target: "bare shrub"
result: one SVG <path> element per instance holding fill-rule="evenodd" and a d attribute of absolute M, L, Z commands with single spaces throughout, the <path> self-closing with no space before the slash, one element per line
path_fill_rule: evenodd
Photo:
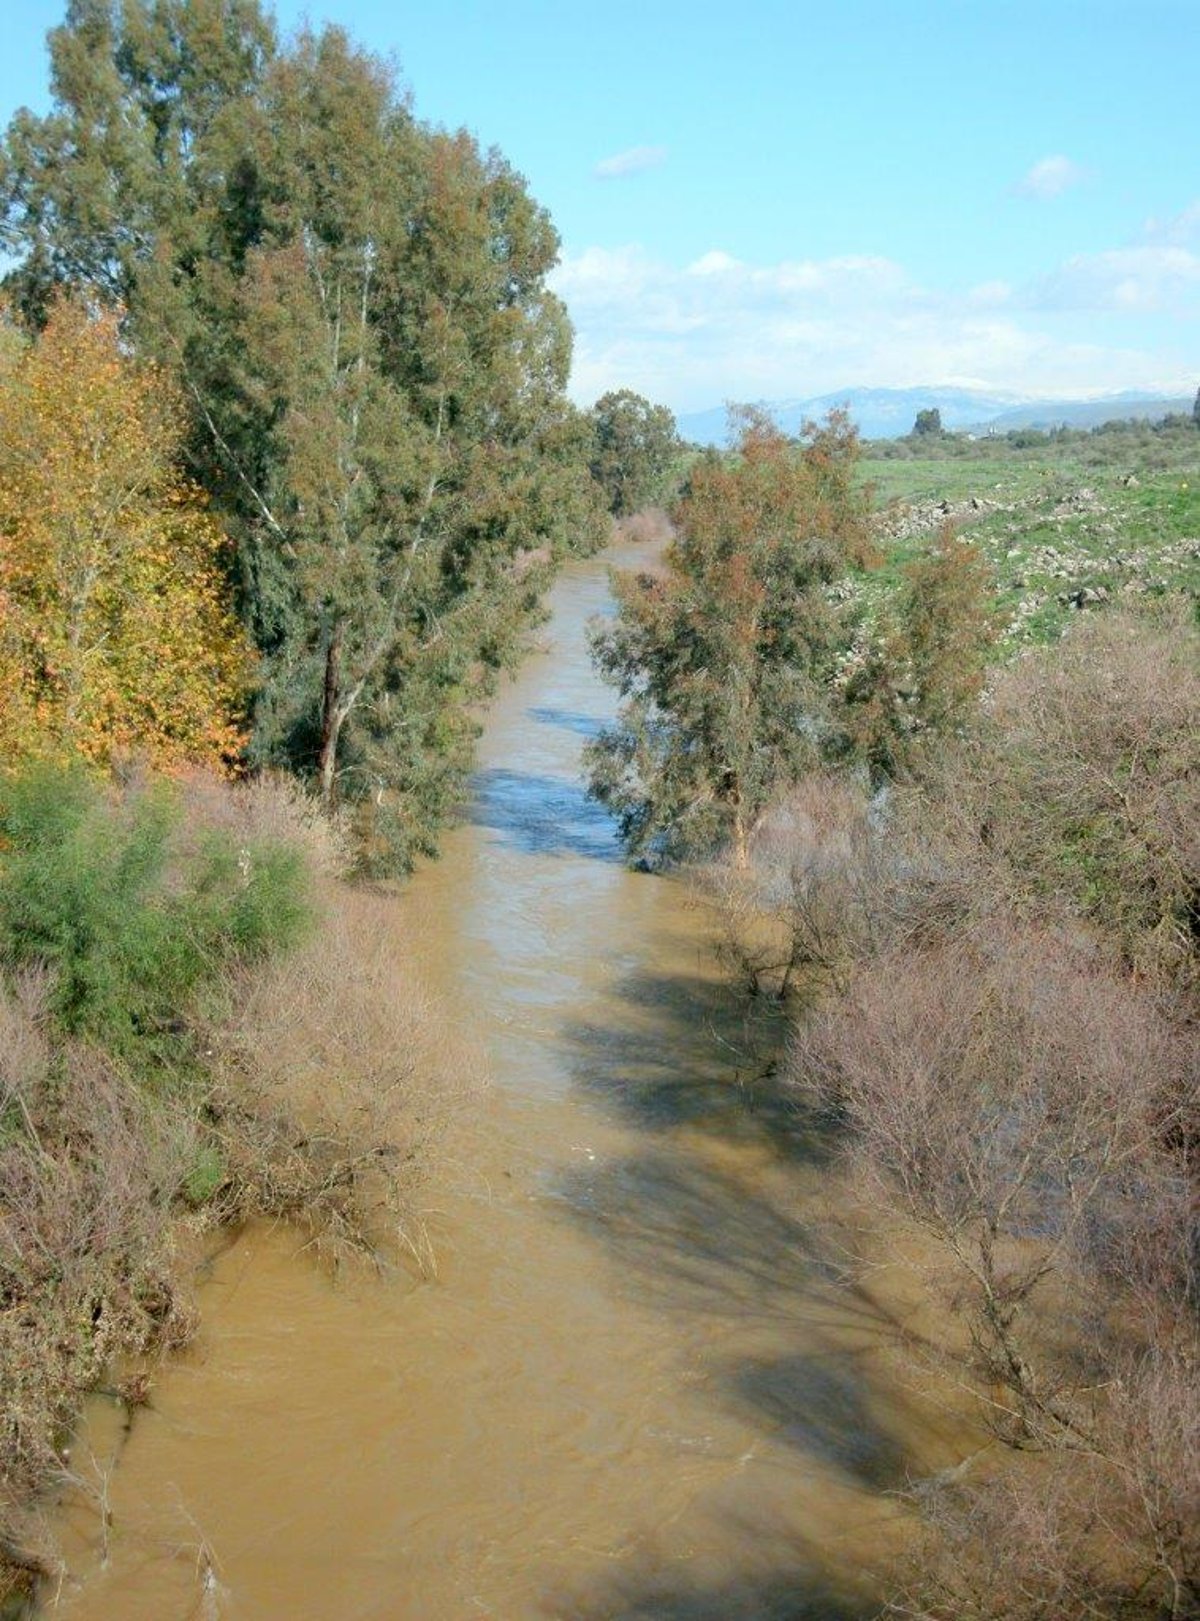
<path fill-rule="evenodd" d="M 722 937 L 721 954 L 751 995 L 768 992 L 783 1000 L 796 996 L 809 999 L 839 983 L 839 977 L 864 949 L 871 926 L 883 855 L 865 789 L 853 782 L 819 774 L 804 779 L 761 816 L 750 839 L 749 863 L 743 868 L 717 864 L 700 874 L 705 893 L 715 904 Z"/>
<path fill-rule="evenodd" d="M 664 545 L 675 537 L 675 529 L 666 510 L 656 507 L 643 509 L 629 516 L 616 520 L 614 526 L 618 542 L 651 545 Z"/>
<path fill-rule="evenodd" d="M 1200 1613 L 1200 1385 L 1195 1357 L 1151 1353 L 1109 1386 L 1102 1446 L 1008 1457 L 975 1476 L 940 1481 L 918 1494 L 925 1527 L 909 1554 L 886 1613 L 935 1621 L 1091 1621 L 1099 1617 L 1146 1621 L 1183 1621 Z"/>
<path fill-rule="evenodd" d="M 1103 1458 L 1075 1452 L 1069 1456 L 1023 1456 L 964 1486 L 941 1485 L 923 1494 L 924 1532 L 912 1550 L 885 1614 L 927 1621 L 1133 1621 L 1179 1621 L 1196 1613 L 1188 1596 L 1189 1577 L 1157 1554 L 1154 1535 L 1135 1494 Z"/>
<path fill-rule="evenodd" d="M 354 861 L 349 830 L 336 814 L 331 815 L 301 783 L 278 772 L 265 772 L 233 785 L 208 773 L 192 772 L 182 780 L 187 827 L 194 835 L 218 829 L 233 835 L 243 846 L 265 841 L 278 843 L 301 852 L 307 869 L 315 878 L 337 877 L 349 871 Z"/>
<path fill-rule="evenodd" d="M 1200 1616 L 1200 1233 L 1197 1192 L 1200 1142 L 1200 648 L 1194 627 L 1167 612 L 1149 619 L 1116 614 L 1082 623 L 1065 642 L 997 675 L 978 732 L 922 759 L 922 773 L 868 808 L 814 780 L 798 807 L 765 824 L 754 871 L 739 887 L 725 879 L 733 954 L 748 982 L 810 991 L 785 1066 L 797 1099 L 824 1116 L 878 1231 L 895 1230 L 896 1250 L 948 1309 L 944 1345 L 928 1354 L 942 1375 L 975 1397 L 1002 1449 L 995 1446 L 913 1493 L 927 1529 L 890 1612 L 934 1619 Z"/>
<path fill-rule="evenodd" d="M 1087 619 L 1058 647 L 1026 658 L 997 676 L 984 726 L 975 740 L 931 765 L 927 783 L 898 801 L 899 821 L 918 824 L 944 880 L 940 897 L 973 918 L 1000 906 L 1029 917 L 1072 914 L 1102 930 L 1141 973 L 1166 973 L 1193 983 L 1200 958 L 1200 638 L 1184 620 L 1165 614 L 1156 620 L 1115 613 Z"/>
<path fill-rule="evenodd" d="M 216 1047 L 212 1104 L 228 1177 L 224 1202 L 241 1214 L 256 1210 L 302 1219 L 326 1240 L 374 1249 L 381 1242 L 412 1248 L 416 1193 L 431 1164 L 434 1145 L 448 1118 L 476 1088 L 463 1053 L 447 1040 L 411 967 L 394 900 L 364 890 L 326 884 L 320 925 L 304 947 L 252 977 L 231 1018 L 214 1035 Z"/>
<path fill-rule="evenodd" d="M 956 1265 L 952 1287 L 970 1328 L 981 1378 L 1000 1391 L 992 1404 L 1000 1429 L 1023 1442 L 1047 1429 L 1085 1430 L 1091 1420 L 1074 1404 L 1071 1370 L 1040 1340 L 1037 1360 L 1022 1340 L 1033 1296 L 1049 1277 L 1065 1268 L 1093 1269 L 1101 1234 L 1146 1204 L 1149 1190 L 1174 1177 L 1161 1146 L 1178 1123 L 1189 1087 L 1187 1056 L 1178 1034 L 1149 998 L 1061 939 L 996 925 L 988 934 L 932 951 L 883 956 L 860 971 L 839 1001 L 826 1005 L 796 1037 L 789 1064 L 798 1092 L 845 1123 L 858 1173 L 939 1241 Z"/>
<path fill-rule="evenodd" d="M 967 1350 L 948 1344 L 940 1365 L 958 1381 L 960 1367 L 997 1439 L 1042 1459 L 959 1479 L 920 1498 L 934 1535 L 923 1544 L 896 1613 L 933 1617 L 1184 1616 L 1200 1603 L 1200 1408 L 1195 1308 L 1199 1240 L 1186 1130 L 1196 1111 L 1197 1057 L 1194 1036 L 1167 1017 L 1150 988 L 1114 974 L 1103 955 L 1077 940 L 993 919 L 990 928 L 920 951 L 889 951 L 871 960 L 796 1034 L 788 1065 L 799 1094 L 842 1125 L 846 1151 L 873 1208 L 894 1209 L 934 1243 L 921 1251 L 923 1271 L 967 1330 Z"/>
<path fill-rule="evenodd" d="M 0 1391 L 0 1562 L 25 1573 L 45 1568 L 53 1552 L 39 1532 L 32 1504 L 61 1475 L 61 1438 L 81 1399 L 115 1355 L 182 1341 L 192 1320 L 173 1280 L 169 1214 L 190 1162 L 195 1137 L 188 1115 L 164 1101 L 151 1105 L 140 1090 L 91 1047 L 51 1043 L 40 1023 L 45 987 L 27 975 L 12 991 L 0 986 Z"/>

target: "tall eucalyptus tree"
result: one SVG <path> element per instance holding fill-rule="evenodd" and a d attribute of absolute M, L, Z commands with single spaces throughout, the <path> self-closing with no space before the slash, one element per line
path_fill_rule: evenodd
<path fill-rule="evenodd" d="M 310 773 L 326 797 L 355 801 L 380 859 L 429 846 L 469 759 L 469 704 L 518 647 L 552 560 L 569 548 L 599 543 L 602 506 L 587 471 L 589 427 L 564 398 L 572 338 L 564 310 L 545 285 L 559 248 L 552 224 L 503 156 L 418 122 L 389 70 L 334 29 L 302 33 L 282 49 L 253 0 L 75 0 L 50 40 L 55 106 L 46 119 L 18 113 L 0 151 L 0 192 L 14 299 L 35 322 L 58 285 L 83 286 L 125 307 L 131 341 L 175 370 L 192 407 L 191 465 L 237 542 L 236 592 L 262 661 L 251 756 Z"/>

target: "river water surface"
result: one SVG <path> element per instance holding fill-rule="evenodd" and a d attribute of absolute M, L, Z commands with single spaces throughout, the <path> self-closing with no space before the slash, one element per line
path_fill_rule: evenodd
<path fill-rule="evenodd" d="M 613 709 L 588 663 L 586 621 L 609 606 L 606 564 L 638 561 L 631 551 L 569 567 L 555 587 L 543 643 L 488 713 L 472 814 L 400 900 L 425 977 L 485 1057 L 491 1080 L 427 1214 L 438 1257 L 437 1279 L 331 1277 L 288 1229 L 252 1228 L 218 1258 L 202 1291 L 199 1341 L 165 1369 L 125 1438 L 97 1403 L 75 1449 L 100 1463 L 110 1529 L 92 1500 L 71 1507 L 65 1532 L 71 1572 L 50 1610 L 73 1621 L 442 1621 L 660 1617 L 691 1621 L 781 1617 L 844 1621 L 868 1613 L 872 1576 L 903 1524 L 893 1488 L 953 1457 L 953 1437 L 915 1406 L 891 1353 L 900 1307 L 844 1285 L 818 1219 L 825 1180 L 814 1147 L 762 1071 L 737 1004 L 713 965 L 704 918 L 680 884 L 625 869 L 608 820 L 580 789 L 579 749 Z"/>

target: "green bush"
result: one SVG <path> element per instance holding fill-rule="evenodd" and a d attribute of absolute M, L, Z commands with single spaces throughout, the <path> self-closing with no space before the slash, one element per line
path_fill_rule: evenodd
<path fill-rule="evenodd" d="M 182 1055 L 186 1050 L 187 1015 L 197 991 L 240 962 L 259 958 L 295 939 L 308 916 L 301 855 L 281 845 L 257 843 L 240 848 L 228 832 L 206 831 L 185 842 L 177 798 L 163 783 L 122 792 L 107 791 L 80 768 L 40 764 L 7 781 L 0 793 L 0 964 L 9 969 L 46 969 L 50 978 L 48 1006 L 62 1032 L 90 1039 L 131 1062 Z"/>
<path fill-rule="evenodd" d="M 199 1208 L 215 1196 L 225 1184 L 228 1177 L 228 1171 L 225 1161 L 218 1148 L 213 1144 L 202 1144 L 197 1150 L 192 1162 L 183 1179 L 181 1191 L 185 1202 L 194 1208 Z"/>

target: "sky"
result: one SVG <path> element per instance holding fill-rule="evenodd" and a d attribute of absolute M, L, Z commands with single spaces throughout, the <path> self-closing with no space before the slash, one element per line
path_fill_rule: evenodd
<path fill-rule="evenodd" d="M 518 168 L 562 235 L 562 258 L 553 280 L 577 328 L 571 393 L 585 406 L 609 388 L 629 387 L 680 412 L 737 400 L 788 400 L 860 386 L 958 385 L 1027 397 L 1083 397 L 1133 389 L 1191 397 L 1200 381 L 1200 4 L 1193 0 L 778 0 L 557 0 L 428 0 L 416 7 L 371 0 L 279 0 L 280 27 L 335 21 L 366 47 L 395 60 L 419 118 L 450 127 L 466 126 Z M 20 105 L 49 106 L 44 32 L 61 19 L 65 0 L 5 0 L 5 48 L 0 60 L 0 120 Z"/>

